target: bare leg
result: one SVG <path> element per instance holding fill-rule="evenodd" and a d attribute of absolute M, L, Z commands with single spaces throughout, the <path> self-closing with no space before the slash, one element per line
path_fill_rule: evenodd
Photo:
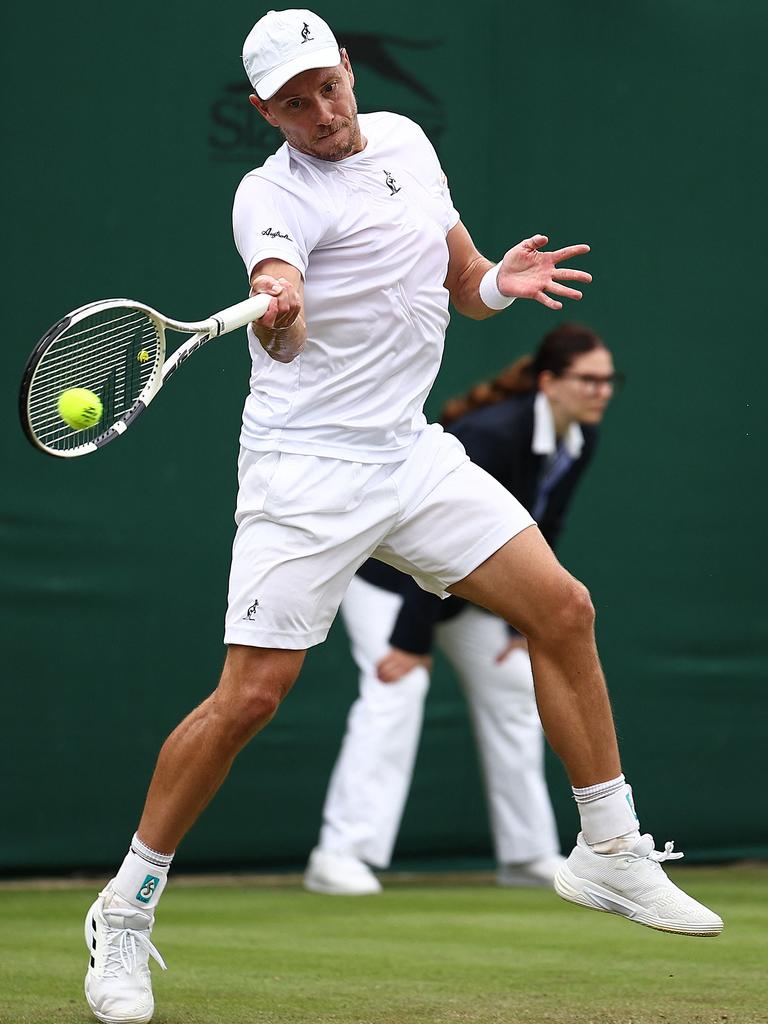
<path fill-rule="evenodd" d="M 450 591 L 492 611 L 520 630 L 528 639 L 540 716 L 548 741 L 563 762 L 573 787 L 585 787 L 616 778 L 622 772 L 611 709 L 594 637 L 594 612 L 587 590 L 561 566 L 536 527 L 530 527 L 517 535 L 464 579 L 450 587 Z"/>
<path fill-rule="evenodd" d="M 304 651 L 257 648 L 234 645 L 229 648 L 220 681 L 216 690 L 181 722 L 165 742 L 159 754 L 137 834 L 148 847 L 161 852 L 172 852 L 220 787 L 226 776 L 236 755 L 253 736 L 269 722 L 298 675 L 305 656 Z"/>

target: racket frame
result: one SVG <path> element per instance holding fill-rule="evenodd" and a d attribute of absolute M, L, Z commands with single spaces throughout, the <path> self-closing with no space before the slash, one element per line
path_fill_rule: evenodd
<path fill-rule="evenodd" d="M 237 329 L 263 316 L 271 300 L 270 295 L 260 294 L 218 312 L 203 321 L 184 322 L 167 317 L 148 305 L 131 299 L 110 299 L 89 303 L 72 311 L 50 327 L 33 350 L 24 369 L 19 395 L 19 410 L 22 427 L 25 434 L 34 447 L 48 455 L 64 458 L 76 457 L 96 451 L 123 434 L 155 397 L 165 382 L 191 354 L 213 339 Z M 65 331 L 87 317 L 111 308 L 134 309 L 141 311 L 151 320 L 156 329 L 158 350 L 153 371 L 131 408 L 95 438 L 68 449 L 57 449 L 47 445 L 37 437 L 30 423 L 29 402 L 34 386 L 35 376 L 47 351 Z M 183 343 L 166 359 L 165 329 L 194 335 Z"/>

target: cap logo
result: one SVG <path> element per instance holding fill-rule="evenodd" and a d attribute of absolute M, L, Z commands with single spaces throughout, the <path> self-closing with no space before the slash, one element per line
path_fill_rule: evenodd
<path fill-rule="evenodd" d="M 311 36 L 309 27 L 307 23 L 305 22 L 301 33 L 302 37 L 302 44 L 308 41 L 313 41 L 314 37 Z"/>

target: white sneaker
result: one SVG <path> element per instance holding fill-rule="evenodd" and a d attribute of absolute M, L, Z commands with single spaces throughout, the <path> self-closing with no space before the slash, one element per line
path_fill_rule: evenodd
<path fill-rule="evenodd" d="M 108 885 L 89 909 L 85 922 L 85 940 L 90 952 L 90 962 L 85 981 L 85 993 L 88 1004 L 95 1017 L 105 1024 L 146 1024 L 154 1014 L 154 1004 L 148 960 L 151 955 L 165 971 L 166 965 L 150 939 L 153 922 L 153 914 L 142 911 L 124 901 L 112 891 Z"/>
<path fill-rule="evenodd" d="M 352 856 L 323 850 L 318 847 L 311 852 L 303 881 L 304 887 L 309 891 L 331 895 L 363 895 L 376 894 L 382 891 L 381 885 L 369 867 L 362 861 Z"/>
<path fill-rule="evenodd" d="M 565 862 L 565 858 L 559 855 L 550 855 L 526 862 L 501 864 L 497 871 L 496 882 L 499 887 L 551 887 L 556 873 Z"/>
<path fill-rule="evenodd" d="M 554 879 L 554 890 L 564 899 L 592 909 L 617 914 L 658 930 L 697 936 L 716 936 L 723 930 L 722 919 L 677 887 L 666 875 L 660 866 L 661 862 L 682 857 L 683 853 L 673 853 L 673 843 L 668 841 L 663 852 L 655 851 L 653 837 L 647 834 L 642 836 L 630 850 L 611 854 L 598 854 L 592 851 L 580 832 L 573 851 Z"/>

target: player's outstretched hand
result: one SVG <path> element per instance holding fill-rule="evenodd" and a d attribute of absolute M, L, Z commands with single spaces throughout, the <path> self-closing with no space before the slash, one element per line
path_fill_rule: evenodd
<path fill-rule="evenodd" d="M 510 297 L 533 299 L 553 310 L 562 309 L 562 302 L 552 295 L 577 300 L 582 299 L 582 292 L 561 282 L 589 283 L 592 279 L 588 272 L 557 266 L 562 262 L 589 252 L 591 248 L 585 244 L 568 246 L 552 252 L 542 252 L 540 248 L 548 243 L 548 236 L 536 235 L 522 241 L 506 253 L 501 263 L 497 277 L 497 284 L 500 291 Z"/>

